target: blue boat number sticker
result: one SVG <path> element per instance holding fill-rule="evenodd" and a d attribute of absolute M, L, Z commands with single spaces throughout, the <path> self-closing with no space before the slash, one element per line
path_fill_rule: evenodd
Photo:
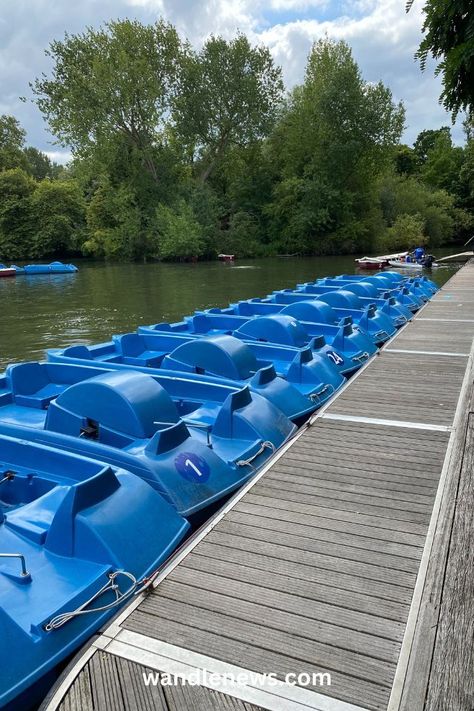
<path fill-rule="evenodd" d="M 344 360 L 342 356 L 335 351 L 329 351 L 328 350 L 327 355 L 336 365 L 338 365 L 344 362 Z"/>
<path fill-rule="evenodd" d="M 207 481 L 210 475 L 210 468 L 207 462 L 202 458 L 191 452 L 182 452 L 175 459 L 175 466 L 179 474 L 189 481 L 202 483 Z"/>

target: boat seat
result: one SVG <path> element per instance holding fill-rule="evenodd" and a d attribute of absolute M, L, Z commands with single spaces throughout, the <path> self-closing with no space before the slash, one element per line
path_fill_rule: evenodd
<path fill-rule="evenodd" d="M 53 519 L 56 513 L 70 488 L 69 486 L 55 486 L 53 489 L 31 502 L 6 513 L 4 522 L 6 526 L 39 545 L 44 544 Z"/>
<path fill-rule="evenodd" d="M 65 386 L 54 383 L 50 383 L 34 393 L 28 394 L 16 394 L 14 398 L 16 404 L 21 406 L 45 410 L 54 399 L 64 390 Z"/>
<path fill-rule="evenodd" d="M 165 354 L 163 353 L 160 354 L 155 351 L 143 351 L 141 354 L 133 356 L 124 355 L 121 360 L 123 364 L 128 365 L 133 365 L 149 367 L 158 367 L 160 366 Z"/>

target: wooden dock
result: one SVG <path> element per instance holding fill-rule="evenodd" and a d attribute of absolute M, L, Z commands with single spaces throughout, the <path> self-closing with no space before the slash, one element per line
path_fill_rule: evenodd
<path fill-rule="evenodd" d="M 473 543 L 474 519 L 474 430 L 473 411 L 474 262 L 469 262 L 345 387 L 272 461 L 170 559 L 149 593 L 140 595 L 76 658 L 42 705 L 42 711 L 103 711 L 111 709 L 225 711 L 309 711 L 471 711 L 474 707 L 473 659 L 474 581 Z M 171 674 L 200 680 L 200 684 L 146 685 L 142 673 L 157 672 L 165 683 Z M 301 675 L 296 684 L 285 683 L 286 674 Z"/>

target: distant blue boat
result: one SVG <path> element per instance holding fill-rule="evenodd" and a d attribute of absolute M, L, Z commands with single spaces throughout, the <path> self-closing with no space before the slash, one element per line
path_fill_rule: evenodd
<path fill-rule="evenodd" d="M 99 368 L 66 364 L 33 362 L 10 366 L 0 381 L 0 429 L 3 433 L 19 436 L 92 457 L 132 471 L 154 487 L 186 518 L 195 515 L 238 488 L 294 431 L 294 426 L 282 412 L 266 399 L 248 389 L 221 385 L 200 384 L 191 377 L 160 377 L 130 370 L 111 371 Z"/>
<path fill-rule="evenodd" d="M 0 707 L 10 706 L 14 700 L 18 709 L 32 707 L 46 692 L 53 670 L 80 646 L 117 611 L 116 596 L 110 585 L 116 583 L 120 591 L 119 604 L 129 599 L 144 577 L 153 572 L 173 551 L 188 531 L 190 525 L 150 486 L 129 472 L 77 455 L 1 435 L 0 443 L 0 656 L 2 663 L 0 678 Z M 74 612 L 82 608 L 91 612 L 80 615 Z M 105 607 L 102 611 L 89 611 L 98 606 Z"/>
<path fill-rule="evenodd" d="M 58 261 L 56 261 L 49 264 L 35 264 L 25 265 L 24 267 L 20 267 L 13 265 L 18 274 L 30 275 L 53 274 L 59 274 L 74 273 L 78 271 L 78 268 L 72 264 L 64 264 Z"/>
<path fill-rule="evenodd" d="M 434 282 L 423 275 L 419 275 L 415 277 L 405 277 L 397 271 L 384 271 L 371 276 L 383 279 L 386 284 L 393 288 L 404 286 L 411 288 L 412 285 L 419 286 L 424 289 L 426 293 L 431 295 L 437 292 L 440 288 Z M 344 274 L 332 278 L 343 281 L 371 281 L 372 277 L 367 275 L 366 276 L 349 274 Z"/>
<path fill-rule="evenodd" d="M 325 303 L 337 310 L 342 309 L 348 309 L 355 312 L 352 316 L 355 323 L 360 323 L 361 314 L 368 313 L 368 318 L 372 320 L 373 307 L 376 308 L 375 315 L 382 313 L 389 317 L 397 328 L 403 325 L 413 317 L 412 311 L 406 306 L 398 302 L 394 297 L 387 294 L 383 295 L 379 298 L 361 296 L 345 288 L 321 287 L 320 292 L 311 294 L 303 293 L 299 290 L 284 289 L 275 291 L 260 301 L 277 304 L 293 304 L 303 300 L 312 299 Z"/>
<path fill-rule="evenodd" d="M 324 279 L 315 283 L 305 283 L 297 285 L 296 290 L 301 293 L 315 295 L 325 294 L 331 291 L 337 291 L 341 289 L 372 300 L 382 298 L 393 297 L 397 305 L 405 306 L 413 313 L 417 311 L 423 304 L 423 300 L 413 293 L 405 286 L 398 287 L 390 290 L 379 288 L 366 280 L 358 282 L 328 279 Z"/>
<path fill-rule="evenodd" d="M 397 285 L 393 285 L 390 279 L 385 277 L 382 273 L 378 275 L 368 276 L 364 280 L 357 282 L 351 279 L 345 279 L 341 276 L 336 279 L 328 279 L 318 280 L 319 283 L 334 285 L 342 284 L 344 285 L 363 284 L 366 288 L 370 287 L 374 296 L 388 290 L 388 293 L 396 295 L 399 293 L 408 293 L 411 297 L 415 297 L 419 300 L 420 304 L 427 302 L 432 293 L 428 291 L 429 287 L 423 287 L 420 282 L 413 280 Z"/>
<path fill-rule="evenodd" d="M 300 323 L 292 316 L 283 314 L 266 317 L 252 317 L 222 315 L 209 311 L 195 315 L 173 324 L 159 324 L 139 327 L 139 333 L 160 333 L 200 338 L 204 335 L 231 334 L 245 342 L 255 351 L 258 358 L 272 361 L 278 373 L 294 383 L 299 381 L 294 379 L 294 371 L 288 369 L 301 348 L 310 348 L 321 372 L 321 383 L 335 369 L 341 375 L 346 376 L 356 371 L 377 349 L 375 343 L 368 335 L 357 330 L 349 323 L 337 326 L 320 323 L 316 324 Z M 288 349 L 294 349 L 291 357 Z"/>
<path fill-rule="evenodd" d="M 265 299 L 252 299 L 235 303 L 224 309 L 208 309 L 203 313 L 235 315 L 249 317 L 259 315 L 286 314 L 295 318 L 308 330 L 307 324 L 316 330 L 318 324 L 338 326 L 355 323 L 359 328 L 370 336 L 376 345 L 380 346 L 390 338 L 396 331 L 397 326 L 405 324 L 407 320 L 404 316 L 399 315 L 396 320 L 379 310 L 376 305 L 372 304 L 360 310 L 332 306 L 322 300 L 307 298 L 303 300 L 300 295 L 300 300 L 291 305 Z"/>

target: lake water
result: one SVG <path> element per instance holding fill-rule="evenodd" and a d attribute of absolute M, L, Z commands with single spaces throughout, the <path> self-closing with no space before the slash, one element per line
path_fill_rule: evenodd
<path fill-rule="evenodd" d="M 296 283 L 313 280 L 319 277 L 356 272 L 353 256 L 335 257 L 241 260 L 231 264 L 216 262 L 189 264 L 109 264 L 78 261 L 79 273 L 65 275 L 21 276 L 11 279 L 0 279 L 0 369 L 15 361 L 43 358 L 44 349 L 72 344 L 84 344 L 109 340 L 112 334 L 133 331 L 141 324 L 178 320 L 200 308 L 223 306 L 240 299 L 264 296 L 275 289 L 293 287 Z M 452 275 L 453 267 L 444 267 L 433 271 L 430 277 L 441 285 Z"/>

